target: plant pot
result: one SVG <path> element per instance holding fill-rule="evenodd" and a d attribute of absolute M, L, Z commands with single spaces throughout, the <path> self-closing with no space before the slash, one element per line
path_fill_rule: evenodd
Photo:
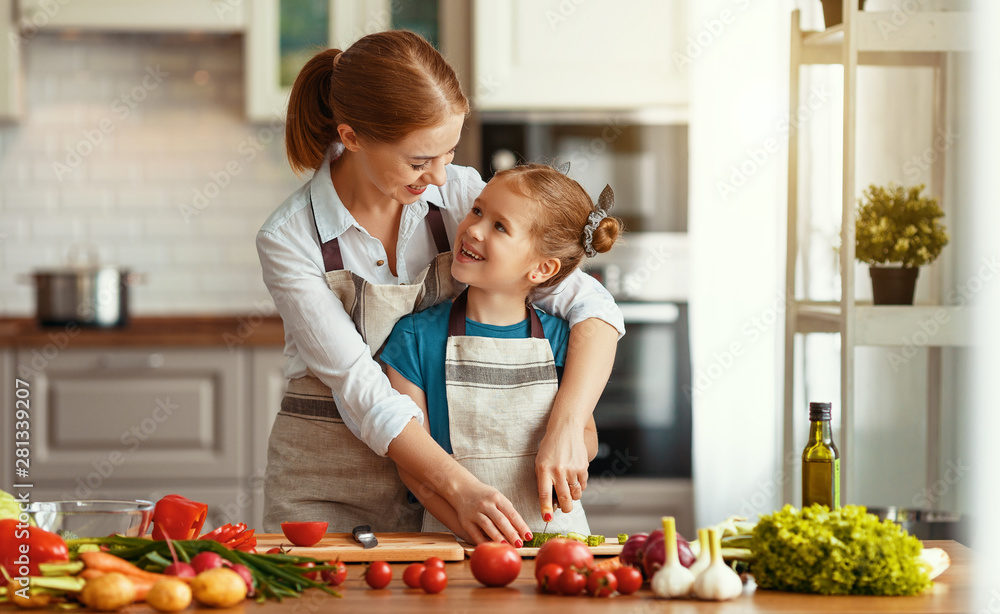
<path fill-rule="evenodd" d="M 871 266 L 869 270 L 872 281 L 873 293 L 873 301 L 875 305 L 913 305 L 916 280 L 919 272 L 919 268 L 903 267 L 885 267 Z"/>
<path fill-rule="evenodd" d="M 829 28 L 842 23 L 843 19 L 842 11 L 843 5 L 843 0 L 821 0 L 823 8 L 825 28 Z M 858 0 L 858 6 L 859 10 L 863 10 L 864 0 Z"/>

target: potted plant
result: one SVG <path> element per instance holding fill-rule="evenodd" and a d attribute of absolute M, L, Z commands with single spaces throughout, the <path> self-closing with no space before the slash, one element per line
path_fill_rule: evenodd
<path fill-rule="evenodd" d="M 856 260 L 869 264 L 873 287 L 874 304 L 879 305 L 912 304 L 916 280 L 920 267 L 935 260 L 949 240 L 945 227 L 938 220 L 945 215 L 934 197 L 921 197 L 924 185 L 909 187 L 894 185 L 883 187 L 872 184 L 868 187 L 859 203 L 856 220 Z"/>
<path fill-rule="evenodd" d="M 826 29 L 839 24 L 843 21 L 843 10 L 844 0 L 821 0 L 824 16 L 824 25 Z M 865 0 L 858 0 L 858 6 L 859 10 L 863 10 Z"/>

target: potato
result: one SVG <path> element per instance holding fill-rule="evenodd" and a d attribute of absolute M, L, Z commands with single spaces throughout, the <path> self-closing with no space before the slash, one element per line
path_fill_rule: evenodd
<path fill-rule="evenodd" d="M 199 573 L 191 582 L 191 588 L 195 599 L 203 605 L 220 608 L 230 607 L 241 603 L 245 598 L 247 591 L 246 583 L 240 575 L 230 569 L 224 567 L 220 567 Z"/>
<path fill-rule="evenodd" d="M 155 609 L 162 612 L 176 612 L 187 608 L 192 599 L 192 590 L 185 581 L 175 578 L 165 578 L 158 581 L 149 591 L 146 597 L 146 602 Z"/>
<path fill-rule="evenodd" d="M 123 574 L 116 572 L 112 572 L 88 581 L 81 592 L 80 600 L 90 608 L 100 611 L 114 611 L 133 603 L 136 597 L 136 591 L 132 582 Z"/>

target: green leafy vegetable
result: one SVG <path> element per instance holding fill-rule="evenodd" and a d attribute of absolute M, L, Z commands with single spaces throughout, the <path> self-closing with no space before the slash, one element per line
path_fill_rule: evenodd
<path fill-rule="evenodd" d="M 890 520 L 881 521 L 862 506 L 847 506 L 832 512 L 827 507 L 816 504 L 800 511 L 787 504 L 782 510 L 761 517 L 754 529 L 752 571 L 759 588 L 832 595 L 839 594 L 864 595 L 915 595 L 929 587 L 931 582 L 919 558 L 922 548 L 921 542 Z"/>

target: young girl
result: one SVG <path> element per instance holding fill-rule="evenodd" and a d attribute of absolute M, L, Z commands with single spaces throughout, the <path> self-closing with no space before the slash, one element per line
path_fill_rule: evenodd
<path fill-rule="evenodd" d="M 528 299 L 558 284 L 578 267 L 584 257 L 609 250 L 621 232 L 619 220 L 606 216 L 614 195 L 606 187 L 596 208 L 581 185 L 548 165 L 531 164 L 498 173 L 487 185 L 457 229 L 451 270 L 455 279 L 469 286 L 458 298 L 401 319 L 390 336 L 382 356 L 392 386 L 413 399 L 425 412 L 425 426 L 440 445 L 480 480 L 495 487 L 507 496 L 533 531 L 540 531 L 547 521 L 550 531 L 590 533 L 582 505 L 549 518 L 540 513 L 534 461 L 558 387 L 557 369 L 565 363 L 569 326 L 565 320 L 535 310 Z M 423 530 L 443 530 L 442 524 L 468 541 L 481 541 L 477 535 L 464 535 L 453 508 L 400 467 L 400 477 L 425 506 Z M 592 415 L 584 435 L 590 460 L 596 455 L 597 437 Z M 582 486 L 573 484 L 574 498 L 578 498 Z"/>

